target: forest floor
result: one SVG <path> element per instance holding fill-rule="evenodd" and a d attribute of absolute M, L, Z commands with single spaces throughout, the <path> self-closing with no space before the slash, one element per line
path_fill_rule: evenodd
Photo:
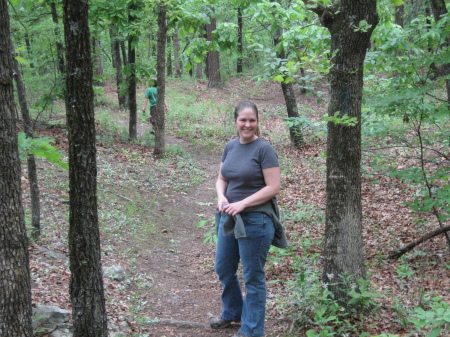
<path fill-rule="evenodd" d="M 238 324 L 223 330 L 210 330 L 208 322 L 210 316 L 218 315 L 221 311 L 220 286 L 214 271 L 214 244 L 203 242 L 205 233 L 211 230 L 211 221 L 203 228 L 195 228 L 199 221 L 212 219 L 215 206 L 215 184 L 222 146 L 210 146 L 181 137 L 169 129 L 166 138 L 166 145 L 172 153 L 180 154 L 161 161 L 153 157 L 153 148 L 114 140 L 112 145 L 98 144 L 99 213 L 101 218 L 102 262 L 104 267 L 116 265 L 122 266 L 128 274 L 127 282 L 118 282 L 105 277 L 105 292 L 109 321 L 116 326 L 124 336 L 173 336 L 182 337 L 209 336 L 226 337 L 238 332 Z M 379 185 L 371 185 L 369 179 L 363 178 L 364 237 L 370 278 L 379 293 L 391 293 L 403 301 L 404 306 L 420 301 L 420 293 L 430 289 L 448 300 L 448 269 L 449 255 L 442 237 L 426 243 L 420 248 L 428 255 L 411 255 L 406 262 L 418 264 L 414 274 L 405 282 L 398 277 L 398 269 L 405 261 L 383 262 L 382 256 L 414 238 L 411 227 L 416 217 L 404 204 L 413 192 L 401 182 L 381 177 Z M 279 113 L 284 103 L 280 87 L 276 84 L 263 84 L 256 90 L 242 90 L 242 80 L 233 80 L 223 89 L 208 90 L 203 82 L 195 88 L 198 100 L 227 101 L 231 107 L 242 100 L 253 100 L 260 109 L 263 137 L 272 142 L 288 168 L 283 170 L 283 190 L 278 201 L 287 209 L 294 211 L 299 203 L 314 205 L 316 210 L 310 213 L 310 218 L 322 218 L 318 223 L 305 225 L 302 219 L 293 220 L 287 231 L 291 240 L 298 241 L 303 237 L 314 237 L 319 243 L 323 234 L 323 213 L 325 205 L 324 176 L 325 172 L 324 141 L 314 141 L 299 149 L 290 146 L 288 141 L 277 138 L 277 134 L 286 132 Z M 68 173 L 39 159 L 43 233 L 40 243 L 30 245 L 33 303 L 52 304 L 70 311 L 69 283 L 70 275 L 67 250 L 68 208 L 67 203 Z M 290 336 L 291 323 L 278 309 L 278 296 L 285 297 L 290 291 L 285 287 L 287 280 L 293 280 L 292 257 L 283 261 L 269 260 L 267 275 L 269 281 L 282 280 L 268 283 L 267 337 Z M 392 316 L 389 300 L 383 304 L 378 318 L 367 317 L 366 328 L 374 334 L 383 332 L 402 333 L 402 327 Z M 63 151 L 67 151 L 67 137 L 64 125 L 47 125 L 39 129 L 38 133 L 54 139 L 56 146 Z M 109 119 L 124 128 L 128 126 L 126 111 L 111 109 Z M 301 96 L 302 103 L 322 113 L 326 111 L 325 102 L 318 106 L 316 98 Z M 138 137 L 144 137 L 151 127 L 149 123 L 138 121 Z M 30 205 L 25 167 L 23 181 L 25 206 Z M 113 87 L 105 87 L 105 95 L 115 100 Z M 167 90 L 188 90 L 169 82 Z M 174 103 L 168 100 L 169 112 Z M 138 97 L 138 108 L 144 101 Z M 314 248 L 320 254 L 320 243 Z M 252 81 L 244 84 L 257 87 Z"/>

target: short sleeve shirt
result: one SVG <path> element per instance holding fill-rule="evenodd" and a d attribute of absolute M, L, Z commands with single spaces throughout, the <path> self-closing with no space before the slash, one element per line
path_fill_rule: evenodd
<path fill-rule="evenodd" d="M 157 88 L 158 87 L 149 87 L 146 92 L 145 95 L 149 100 L 150 102 L 150 107 L 156 106 Z"/>
<path fill-rule="evenodd" d="M 258 138 L 252 142 L 245 144 L 241 144 L 238 138 L 232 140 L 227 143 L 223 152 L 221 160 L 223 164 L 220 172 L 227 182 L 227 188 L 225 192 L 226 197 L 230 203 L 242 200 L 258 191 L 266 186 L 262 170 L 268 168 L 275 167 L 279 167 L 278 156 L 274 148 L 269 143 L 262 139 Z"/>

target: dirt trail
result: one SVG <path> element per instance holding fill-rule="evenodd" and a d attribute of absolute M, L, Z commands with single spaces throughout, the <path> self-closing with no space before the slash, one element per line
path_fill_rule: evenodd
<path fill-rule="evenodd" d="M 217 174 L 220 152 L 208 150 L 199 146 L 193 146 L 182 139 L 166 136 L 166 146 L 175 145 L 182 146 L 205 172 L 204 181 L 188 191 L 183 193 L 174 193 L 170 195 L 166 204 L 160 211 L 164 213 L 164 222 L 156 225 L 157 229 L 156 238 L 157 244 L 153 246 L 152 242 L 148 242 L 148 247 L 137 247 L 140 256 L 136 260 L 136 271 L 140 270 L 150 276 L 151 288 L 134 289 L 143 301 L 147 303 L 140 315 L 156 320 L 154 325 L 146 326 L 145 330 L 152 336 L 158 337 L 167 336 L 191 337 L 198 336 L 231 336 L 238 331 L 238 325 L 222 330 L 214 330 L 209 328 L 208 321 L 209 315 L 216 315 L 220 313 L 221 309 L 220 297 L 221 289 L 214 270 L 214 261 L 215 245 L 203 243 L 203 234 L 212 227 L 196 229 L 196 224 L 203 218 L 211 218 L 214 211 L 215 190 L 214 185 Z M 267 323 L 266 336 L 279 336 L 283 335 L 276 322 L 269 319 Z M 146 127 L 141 125 L 140 129 Z"/>

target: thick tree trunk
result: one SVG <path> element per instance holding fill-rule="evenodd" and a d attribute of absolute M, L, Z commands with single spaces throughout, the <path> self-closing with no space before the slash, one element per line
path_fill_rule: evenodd
<path fill-rule="evenodd" d="M 17 337 L 33 337 L 32 324 L 31 290 L 28 249 L 28 242 L 25 225 L 23 208 L 21 198 L 21 165 L 18 152 L 18 143 L 16 127 L 16 113 L 13 92 L 13 65 L 12 54 L 13 50 L 10 35 L 10 23 L 7 0 L 0 0 L 0 140 L 0 255 L 1 259 L 0 268 L 0 336 Z"/>
<path fill-rule="evenodd" d="M 175 29 L 173 35 L 172 39 L 173 39 L 174 60 L 174 66 L 175 76 L 176 78 L 180 78 L 181 76 L 181 66 L 179 56 L 180 47 L 180 43 L 178 35 L 178 31 L 179 30 Z"/>
<path fill-rule="evenodd" d="M 72 315 L 74 330 L 73 337 L 100 337 L 108 335 L 102 272 L 99 228 L 97 206 L 97 179 L 93 80 L 93 67 L 91 54 L 90 37 L 88 14 L 89 2 L 85 0 L 78 1 L 63 0 L 64 24 L 67 57 L 66 95 L 65 101 L 68 131 L 69 149 L 69 179 L 70 195 L 69 218 L 69 250 L 71 277 L 70 286 L 70 294 L 72 305 Z"/>
<path fill-rule="evenodd" d="M 158 24 L 157 47 L 157 81 L 156 124 L 155 141 L 154 154 L 158 157 L 164 156 L 165 150 L 165 110 L 164 106 L 165 94 L 165 55 L 167 30 L 166 15 L 166 6 L 162 1 L 158 5 Z"/>
<path fill-rule="evenodd" d="M 40 194 L 38 182 L 35 158 L 34 154 L 28 154 L 27 158 L 28 176 L 30 187 L 31 208 L 32 212 L 31 225 L 33 229 L 31 235 L 34 241 L 38 242 L 41 233 L 40 228 Z M 26 96 L 26 89 L 24 85 L 17 60 L 13 58 L 14 75 L 20 107 L 22 115 L 24 130 L 27 138 L 33 138 L 33 132 Z"/>
<path fill-rule="evenodd" d="M 58 69 L 61 74 L 65 74 L 65 69 L 64 50 L 63 45 L 61 42 L 59 26 L 59 20 L 56 8 L 56 3 L 54 2 L 50 2 L 52 17 L 52 19 L 55 24 L 54 32 L 56 41 L 58 65 Z"/>
<path fill-rule="evenodd" d="M 324 282 L 334 294 L 336 299 L 340 299 L 343 305 L 347 307 L 348 294 L 343 288 L 351 284 L 343 284 L 343 277 L 350 276 L 350 282 L 354 284 L 360 278 L 365 278 L 364 253 L 362 236 L 361 181 L 361 113 L 363 78 L 363 68 L 366 51 L 370 45 L 370 35 L 379 21 L 376 9 L 376 0 L 342 0 L 329 7 L 319 5 L 311 9 L 318 14 L 321 22 L 331 32 L 331 47 L 330 54 L 335 55 L 332 59 L 329 76 L 330 86 L 330 103 L 328 109 L 328 116 L 333 117 L 337 111 L 339 116 L 347 115 L 357 119 L 358 123 L 354 127 L 332 122 L 328 122 L 326 192 L 327 197 L 326 208 L 325 248 L 324 255 L 325 263 L 322 278 Z M 363 29 L 354 29 L 365 22 L 369 25 Z"/>
<path fill-rule="evenodd" d="M 238 53 L 237 62 L 237 72 L 238 74 L 243 73 L 243 21 L 242 16 L 241 7 L 238 7 L 237 11 L 238 33 L 238 42 L 237 49 Z"/>
<path fill-rule="evenodd" d="M 446 7 L 445 0 L 430 0 L 430 3 L 434 18 L 436 22 L 442 19 L 442 16 L 447 14 L 448 12 Z M 445 77 L 450 74 L 450 63 L 446 63 L 441 66 L 441 77 Z M 450 107 L 450 79 L 446 79 L 445 82 L 446 83 L 447 99 L 448 106 Z M 450 45 L 450 37 L 447 38 L 442 45 L 442 48 L 448 48 Z"/>
<path fill-rule="evenodd" d="M 116 71 L 116 83 L 118 99 L 119 104 L 120 108 L 125 109 L 127 106 L 127 91 L 123 87 L 122 63 L 120 51 L 120 46 L 119 42 L 115 33 L 115 27 L 111 24 L 110 29 L 111 49 L 113 66 Z"/>
<path fill-rule="evenodd" d="M 136 45 L 135 40 L 136 42 L 137 37 L 133 35 L 128 38 L 128 65 L 130 74 L 127 78 L 128 90 L 129 116 L 129 140 L 137 140 L 137 112 L 136 89 L 136 48 L 135 50 Z M 133 23 L 136 19 L 133 13 L 135 6 L 132 2 L 129 9 L 129 23 Z"/>
<path fill-rule="evenodd" d="M 208 88 L 219 88 L 222 86 L 221 79 L 220 70 L 219 51 L 215 50 L 210 50 L 208 53 Z M 213 41 L 213 37 L 212 33 L 216 28 L 217 19 L 214 17 L 212 17 L 210 24 L 206 24 L 207 40 L 211 42 Z"/>

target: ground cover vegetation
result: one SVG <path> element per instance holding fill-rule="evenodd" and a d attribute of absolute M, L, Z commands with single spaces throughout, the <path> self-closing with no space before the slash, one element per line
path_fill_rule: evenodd
<path fill-rule="evenodd" d="M 106 309 L 110 320 L 120 327 L 121 334 L 129 336 L 209 335 L 207 330 L 185 332 L 158 326 L 156 314 L 164 316 L 165 310 L 152 311 L 163 302 L 169 312 L 179 310 L 180 301 L 164 302 L 167 293 L 181 293 L 186 281 L 181 279 L 169 289 L 158 283 L 159 275 L 143 259 L 154 254 L 161 261 L 195 256 L 195 267 L 176 263 L 179 275 L 213 269 L 213 255 L 196 252 L 213 251 L 214 230 L 210 222 L 215 198 L 206 189 L 215 179 L 213 166 L 218 160 L 222 146 L 235 132 L 232 117 L 233 106 L 246 98 L 260 106 L 262 136 L 274 145 L 281 158 L 283 189 L 278 199 L 291 246 L 284 250 L 272 249 L 267 268 L 269 287 L 267 336 L 448 336 L 450 323 L 449 186 L 450 140 L 449 97 L 450 17 L 444 0 L 374 1 L 377 5 L 378 23 L 361 20 L 350 25 L 353 33 L 369 34 L 370 43 L 364 58 L 364 85 L 359 116 L 343 104 L 333 111 L 333 86 L 340 76 L 332 73 L 339 68 L 340 48 L 333 44 L 336 29 L 332 24 L 349 9 L 336 1 L 239 1 L 227 2 L 171 1 L 164 8 L 167 19 L 165 93 L 169 108 L 164 120 L 165 154 L 157 157 L 153 150 L 162 134 L 154 134 L 129 99 L 140 105 L 149 78 L 164 75 L 156 72 L 159 12 L 154 1 L 114 1 L 92 1 L 89 11 L 94 78 L 98 213 L 103 265 L 122 264 L 131 276 L 128 283 L 118 284 L 105 278 Z M 22 157 L 22 183 L 25 218 L 30 238 L 35 231 L 26 155 L 36 155 L 41 209 L 40 235 L 30 246 L 31 291 L 33 303 L 52 303 L 68 309 L 72 307 L 68 286 L 71 275 L 68 262 L 69 182 L 67 167 L 69 136 L 65 107 L 67 58 L 63 48 L 62 4 L 57 1 L 14 1 L 8 4 L 11 21 L 11 36 L 24 80 L 35 140 L 19 135 L 19 147 Z M 335 127 L 343 136 L 360 128 L 360 174 L 350 178 L 360 180 L 360 233 L 352 234 L 360 237 L 365 251 L 358 257 L 363 266 L 357 266 L 359 278 L 349 271 L 330 272 L 329 217 L 329 188 L 330 134 Z M 195 232 L 201 249 L 183 241 L 173 224 L 181 224 Z M 188 218 L 175 205 L 184 204 L 193 197 L 200 210 Z M 199 307 L 212 299 L 204 287 Z M 136 78 L 137 99 L 129 94 Z M 354 93 L 339 91 L 341 102 Z M 163 275 L 175 273 L 172 269 L 161 268 Z M 214 277 L 200 272 L 205 283 Z M 19 123 L 17 132 L 26 130 L 26 125 Z M 341 1 L 350 7 L 358 1 Z M 356 67 L 354 73 L 362 76 L 362 70 Z"/>

